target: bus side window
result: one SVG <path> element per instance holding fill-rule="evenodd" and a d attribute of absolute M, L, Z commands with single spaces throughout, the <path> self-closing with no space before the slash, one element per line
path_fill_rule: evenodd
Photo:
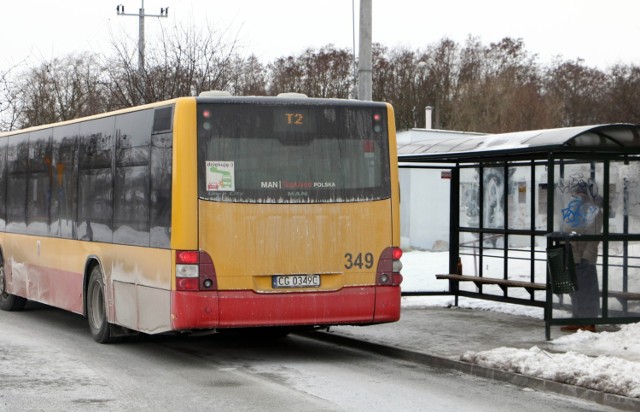
<path fill-rule="evenodd" d="M 29 142 L 29 154 L 27 178 L 26 227 L 26 233 L 34 235 L 47 235 L 49 230 L 49 207 L 52 178 L 51 170 L 52 162 L 51 144 L 52 128 L 41 130 L 30 133 Z"/>
<path fill-rule="evenodd" d="M 88 121 L 81 123 L 79 145 L 79 167 L 77 236 L 79 240 L 113 242 L 113 175 L 114 117 Z"/>
<path fill-rule="evenodd" d="M 160 247 L 169 248 L 171 236 L 172 168 L 172 153 L 173 137 L 172 130 L 173 106 L 155 109 L 151 141 L 150 176 L 151 181 L 150 204 L 150 242 L 152 247 Z"/>
<path fill-rule="evenodd" d="M 0 139 L 0 231 L 4 231 L 6 227 L 6 212 L 7 194 L 6 190 L 7 186 L 7 171 L 6 144 L 8 139 Z"/>
<path fill-rule="evenodd" d="M 149 224 L 150 182 L 149 170 L 150 143 L 153 120 L 153 110 L 143 110 L 117 116 L 116 121 L 115 189 L 114 198 L 114 243 L 145 246 L 150 246 Z"/>
<path fill-rule="evenodd" d="M 10 136 L 7 149 L 8 177 L 7 182 L 7 191 L 12 195 L 7 197 L 7 231 L 18 233 L 25 233 L 26 229 L 26 210 L 25 206 L 27 197 L 27 187 L 28 143 L 29 133 Z"/>
<path fill-rule="evenodd" d="M 150 170 L 151 180 L 150 207 L 150 217 L 151 247 L 170 247 L 171 206 L 172 174 L 172 146 L 173 134 L 170 132 L 166 133 L 152 135 Z"/>
<path fill-rule="evenodd" d="M 72 124 L 54 128 L 53 135 L 51 175 L 51 189 L 49 210 L 50 222 L 49 234 L 53 236 L 71 239 L 76 239 L 76 220 L 78 180 L 78 146 L 79 124 Z"/>

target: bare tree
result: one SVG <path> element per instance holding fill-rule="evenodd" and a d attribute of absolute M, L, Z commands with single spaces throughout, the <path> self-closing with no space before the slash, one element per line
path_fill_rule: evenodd
<path fill-rule="evenodd" d="M 477 38 L 469 37 L 463 45 L 445 38 L 421 51 L 401 47 L 390 49 L 379 44 L 373 45 L 373 99 L 392 103 L 395 109 L 397 126 L 400 130 L 424 125 L 424 106 L 435 107 L 435 127 L 452 130 L 498 132 L 610 122 L 640 122 L 640 66 L 618 64 L 606 71 L 586 66 L 582 60 L 564 61 L 559 58 L 549 67 L 541 67 L 535 54 L 529 53 L 521 39 L 506 38 L 485 46 Z M 314 97 L 349 98 L 354 89 L 353 56 L 349 50 L 337 48 L 330 44 L 318 49 L 310 48 L 297 55 L 284 56 L 264 65 L 254 54 L 244 58 L 237 54 L 235 41 L 227 41 L 225 35 L 209 28 L 202 30 L 177 26 L 163 32 L 156 41 L 149 41 L 144 73 L 139 72 L 134 42 L 113 42 L 113 54 L 101 60 L 95 55 L 87 53 L 56 58 L 20 73 L 16 67 L 0 74 L 0 126 L 3 130 L 60 121 L 149 102 L 197 94 L 204 90 L 226 90 L 236 95 L 261 95 L 295 91 Z"/>
<path fill-rule="evenodd" d="M 277 59 L 268 66 L 270 72 L 269 85 L 269 93 L 276 94 L 287 92 L 300 92 L 313 97 L 336 98 L 348 98 L 353 87 L 352 67 L 353 61 L 351 52 L 346 49 L 337 49 L 332 45 L 328 45 L 317 50 L 310 47 L 298 56 L 290 56 Z"/>
<path fill-rule="evenodd" d="M 16 123 L 22 127 L 26 127 L 72 119 L 105 111 L 105 94 L 103 73 L 96 56 L 86 53 L 79 55 L 71 55 L 45 62 L 23 75 L 19 86 L 22 90 L 20 97 L 22 106 Z"/>
<path fill-rule="evenodd" d="M 262 65 L 256 56 L 252 55 L 247 58 L 242 58 L 237 56 L 230 61 L 229 78 L 229 90 L 233 95 L 244 96 L 260 96 L 266 94 L 267 84 L 267 75 L 265 67 Z"/>
<path fill-rule="evenodd" d="M 542 100 L 542 90 L 538 66 L 535 55 L 531 55 L 525 50 L 523 41 L 519 39 L 504 38 L 500 42 L 490 44 L 487 48 L 473 38 L 469 38 L 462 54 L 456 93 L 451 107 L 456 109 L 451 114 L 449 126 L 456 129 L 491 132 L 504 132 L 534 128 L 542 122 L 543 112 L 540 107 Z"/>
<path fill-rule="evenodd" d="M 599 123 L 602 118 L 602 109 L 606 94 L 607 78 L 605 74 L 598 69 L 587 67 L 583 60 L 579 59 L 574 62 L 570 61 L 558 62 L 548 70 L 546 88 L 550 101 L 554 101 L 560 117 L 558 126 L 563 127 Z"/>
<path fill-rule="evenodd" d="M 293 56 L 286 56 L 277 59 L 268 65 L 269 75 L 269 94 L 274 95 L 287 92 L 303 92 L 304 87 L 303 82 L 304 71 L 300 64 L 299 60 Z"/>
<path fill-rule="evenodd" d="M 419 124 L 424 124 L 424 107 L 431 105 L 434 109 L 435 120 L 433 124 L 435 128 L 439 129 L 450 124 L 454 110 L 453 103 L 458 92 L 457 87 L 460 81 L 460 57 L 459 46 L 453 41 L 445 37 L 437 44 L 428 48 L 426 52 L 419 56 L 418 68 L 420 68 L 418 82 L 419 94 L 415 97 L 418 104 L 417 119 Z"/>
<path fill-rule="evenodd" d="M 635 65 L 624 65 L 618 64 L 611 68 L 608 76 L 607 89 L 607 95 L 602 108 L 602 120 L 606 122 L 625 122 L 640 123 L 640 91 L 640 67 Z"/>
<path fill-rule="evenodd" d="M 372 49 L 373 60 L 372 71 L 373 69 L 372 84 L 373 89 L 372 94 L 373 100 L 382 101 L 392 101 L 395 95 L 394 82 L 394 66 L 389 56 L 389 49 L 386 47 L 378 43 L 374 43 Z"/>
<path fill-rule="evenodd" d="M 376 43 L 373 48 L 373 99 L 390 102 L 394 106 L 396 118 L 396 124 L 399 129 L 403 129 L 417 126 L 417 102 L 421 93 L 421 87 L 424 71 L 419 64 L 417 56 L 415 52 L 406 48 L 394 49 L 390 50 Z"/>
<path fill-rule="evenodd" d="M 17 85 L 14 79 L 14 74 L 19 66 L 15 65 L 4 72 L 0 73 L 0 131 L 9 131 L 13 130 L 18 126 L 18 122 L 24 109 L 24 99 L 22 93 L 22 88 Z"/>
<path fill-rule="evenodd" d="M 303 91 L 310 96 L 328 98 L 348 98 L 353 86 L 352 69 L 352 64 L 353 60 L 351 52 L 345 49 L 337 49 L 332 45 L 328 45 L 318 50 L 312 49 L 308 49 L 299 57 L 304 73 Z"/>
<path fill-rule="evenodd" d="M 230 88 L 230 69 L 235 56 L 235 41 L 227 41 L 224 34 L 219 34 L 208 26 L 203 31 L 191 26 L 187 28 L 175 26 L 171 30 L 163 31 L 158 42 L 150 42 L 150 46 L 146 48 L 145 69 L 141 74 L 137 65 L 132 64 L 137 53 L 133 46 L 125 41 L 112 43 L 115 55 L 105 63 L 110 78 L 111 106 L 115 108 L 133 106 L 146 102 L 160 101 L 181 96 L 195 95 L 205 90 L 226 90 Z"/>

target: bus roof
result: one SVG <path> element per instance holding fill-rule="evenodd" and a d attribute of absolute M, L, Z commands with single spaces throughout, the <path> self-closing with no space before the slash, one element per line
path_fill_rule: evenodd
<path fill-rule="evenodd" d="M 0 138 L 9 136 L 21 133 L 34 131 L 81 122 L 89 120 L 97 119 L 114 115 L 132 112 L 151 108 L 164 106 L 175 103 L 177 100 L 185 98 L 177 98 L 164 101 L 146 104 L 117 110 L 78 118 L 59 122 L 29 127 L 29 128 L 15 130 L 4 132 L 0 132 Z"/>
<path fill-rule="evenodd" d="M 285 94 L 281 97 L 273 96 L 239 96 L 221 95 L 195 96 L 181 97 L 117 110 L 74 119 L 64 121 L 4 132 L 0 132 L 0 138 L 10 136 L 15 134 L 34 131 L 86 121 L 141 110 L 173 104 L 180 100 L 191 99 L 195 99 L 197 103 L 236 103 L 282 105 L 297 104 L 301 105 L 318 106 L 327 105 L 332 106 L 355 107 L 386 107 L 387 103 L 344 99 L 298 97 L 301 95 L 294 96 L 294 94 Z"/>

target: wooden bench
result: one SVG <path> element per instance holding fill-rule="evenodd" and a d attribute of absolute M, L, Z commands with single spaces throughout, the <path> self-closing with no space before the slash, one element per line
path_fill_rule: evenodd
<path fill-rule="evenodd" d="M 479 288 L 483 285 L 498 285 L 505 293 L 509 287 L 520 287 L 525 289 L 533 296 L 533 291 L 542 291 L 546 290 L 546 284 L 521 281 L 489 277 L 470 276 L 466 275 L 448 274 L 437 274 L 435 278 L 443 280 L 448 280 L 453 283 L 453 293 L 458 292 L 458 282 L 473 282 Z M 636 292 L 610 291 L 608 293 L 608 297 L 618 299 L 621 303 L 625 303 L 629 301 L 640 301 L 640 293 Z"/>
<path fill-rule="evenodd" d="M 450 292 L 456 296 L 456 307 L 458 303 L 457 295 L 493 300 L 504 301 L 504 302 L 521 304 L 544 307 L 544 301 L 540 301 L 534 300 L 534 292 L 547 290 L 546 284 L 505 279 L 490 277 L 484 277 L 463 275 L 451 274 L 437 274 L 435 278 L 443 280 L 449 280 L 450 284 Z M 513 297 L 500 297 L 480 292 L 475 292 L 461 291 L 459 288 L 459 282 L 473 282 L 480 290 L 482 285 L 496 285 L 500 287 L 505 294 L 510 287 L 518 287 L 523 288 L 530 294 L 531 300 Z"/>
<path fill-rule="evenodd" d="M 546 284 L 496 278 L 451 274 L 439 274 L 435 276 L 438 279 L 446 279 L 457 282 L 466 281 L 474 282 L 479 287 L 484 284 L 493 285 L 498 285 L 504 291 L 506 291 L 508 287 L 522 287 L 530 293 L 536 290 L 546 290 Z"/>
<path fill-rule="evenodd" d="M 636 301 L 640 300 L 640 293 L 631 292 L 615 291 L 608 291 L 608 297 L 613 298 L 617 298 L 620 303 L 620 304 L 624 305 L 628 304 L 628 301 Z"/>

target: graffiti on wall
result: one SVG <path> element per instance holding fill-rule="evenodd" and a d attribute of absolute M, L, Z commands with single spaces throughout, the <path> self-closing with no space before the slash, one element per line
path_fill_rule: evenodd
<path fill-rule="evenodd" d="M 559 192 L 563 195 L 564 199 L 563 203 L 565 207 L 561 209 L 561 215 L 563 224 L 570 229 L 577 229 L 589 227 L 594 223 L 600 211 L 601 202 L 601 198 L 598 193 L 598 187 L 595 181 L 591 178 L 586 179 L 582 173 L 576 173 L 571 175 L 566 179 L 560 179 L 557 186 Z"/>

